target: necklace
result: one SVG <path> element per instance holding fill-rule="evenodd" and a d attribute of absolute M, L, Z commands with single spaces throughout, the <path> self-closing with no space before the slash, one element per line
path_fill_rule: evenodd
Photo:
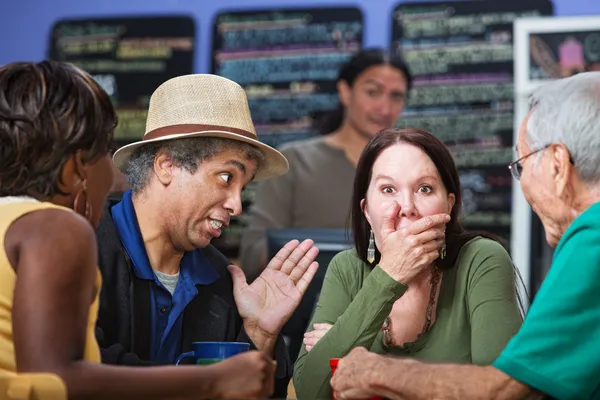
<path fill-rule="evenodd" d="M 422 330 L 417 336 L 418 339 L 429 330 L 431 326 L 431 318 L 435 301 L 436 294 L 439 281 L 441 273 L 437 266 L 435 266 L 431 278 L 430 285 L 431 285 L 429 302 L 428 303 L 426 314 L 426 320 L 424 326 Z M 393 340 L 391 333 L 391 320 L 389 316 L 385 320 L 382 328 L 383 334 L 383 342 L 384 346 L 389 347 L 396 346 Z"/>

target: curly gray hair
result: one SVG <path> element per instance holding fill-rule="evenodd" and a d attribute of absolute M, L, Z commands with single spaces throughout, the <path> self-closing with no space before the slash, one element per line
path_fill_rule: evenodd
<path fill-rule="evenodd" d="M 540 149 L 550 144 L 561 143 L 566 146 L 582 179 L 589 184 L 597 184 L 600 180 L 600 72 L 579 73 L 573 77 L 556 80 L 543 85 L 530 97 L 530 102 L 533 107 L 532 112 L 527 124 L 526 138 L 529 145 L 532 150 Z"/>

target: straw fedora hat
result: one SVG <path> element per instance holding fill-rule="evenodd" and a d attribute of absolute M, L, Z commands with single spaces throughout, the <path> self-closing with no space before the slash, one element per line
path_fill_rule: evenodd
<path fill-rule="evenodd" d="M 266 160 L 261 164 L 255 176 L 255 181 L 281 175 L 287 172 L 289 165 L 287 159 L 277 150 L 259 141 L 251 117 L 246 94 L 241 86 L 226 78 L 210 74 L 193 74 L 173 78 L 160 85 L 151 96 L 143 140 L 126 145 L 117 150 L 113 157 L 113 163 L 122 173 L 130 156 L 140 147 L 149 143 L 195 137 L 214 137 L 230 139 L 250 144 L 261 150 Z"/>

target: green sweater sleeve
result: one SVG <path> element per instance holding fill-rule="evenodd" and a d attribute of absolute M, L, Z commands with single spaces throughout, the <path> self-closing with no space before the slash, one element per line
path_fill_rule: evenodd
<path fill-rule="evenodd" d="M 500 244 L 491 240 L 477 240 L 472 249 L 466 284 L 467 305 L 471 326 L 471 346 L 472 364 L 489 365 L 497 358 L 511 338 L 518 332 L 523 322 L 516 294 L 515 273 L 510 256 Z"/>
<path fill-rule="evenodd" d="M 331 372 L 328 360 L 345 356 L 352 348 L 362 346 L 370 348 L 385 319 L 390 312 L 395 301 L 403 295 L 407 287 L 394 281 L 386 272 L 376 267 L 362 280 L 365 267 L 352 251 L 346 251 L 336 255 L 329 265 L 316 309 L 308 330 L 312 332 L 314 323 L 328 323 L 334 325 L 320 341 L 307 353 L 303 345 L 294 369 L 294 385 L 298 399 L 327 399 L 332 397 L 330 384 Z"/>

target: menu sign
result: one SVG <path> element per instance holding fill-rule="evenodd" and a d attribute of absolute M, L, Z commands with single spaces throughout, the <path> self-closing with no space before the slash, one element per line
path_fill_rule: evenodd
<path fill-rule="evenodd" d="M 229 78 L 243 86 L 247 92 L 252 116 L 262 142 L 276 146 L 289 141 L 307 138 L 316 134 L 314 119 L 325 112 L 335 109 L 338 104 L 336 81 L 340 67 L 361 47 L 363 26 L 361 11 L 356 8 L 316 8 L 312 9 L 280 10 L 224 13 L 216 17 L 214 28 L 212 69 L 213 73 Z"/>
<path fill-rule="evenodd" d="M 110 96 L 117 110 L 119 121 L 115 134 L 116 141 L 123 143 L 139 140 L 144 133 L 148 102 L 153 91 L 165 81 L 173 77 L 193 73 L 195 34 L 195 23 L 190 17 L 178 16 L 163 17 L 118 18 L 102 19 L 64 20 L 57 22 L 53 27 L 50 42 L 49 59 L 73 63 L 91 74 Z"/>

